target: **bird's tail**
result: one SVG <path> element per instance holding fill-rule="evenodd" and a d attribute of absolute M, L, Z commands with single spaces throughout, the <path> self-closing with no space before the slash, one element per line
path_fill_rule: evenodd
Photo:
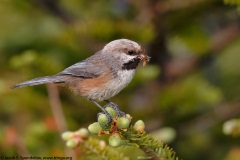
<path fill-rule="evenodd" d="M 17 84 L 11 87 L 14 88 L 19 88 L 23 87 L 30 86 L 38 85 L 48 83 L 63 83 L 64 81 L 62 76 L 47 76 L 43 77 L 37 78 L 27 81 L 23 82 L 19 84 Z"/>

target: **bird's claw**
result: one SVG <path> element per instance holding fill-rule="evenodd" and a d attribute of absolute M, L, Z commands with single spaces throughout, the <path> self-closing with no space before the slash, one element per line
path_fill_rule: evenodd
<path fill-rule="evenodd" d="M 106 111 L 104 112 L 99 112 L 97 115 L 97 120 L 98 118 L 101 114 L 105 114 L 107 116 L 108 120 L 108 125 L 110 126 L 113 120 L 110 114 Z"/>
<path fill-rule="evenodd" d="M 121 111 L 118 106 L 118 105 L 112 102 L 110 102 L 104 106 L 107 107 L 108 106 L 113 108 L 117 113 L 118 117 L 122 117 L 126 115 L 125 112 Z"/>

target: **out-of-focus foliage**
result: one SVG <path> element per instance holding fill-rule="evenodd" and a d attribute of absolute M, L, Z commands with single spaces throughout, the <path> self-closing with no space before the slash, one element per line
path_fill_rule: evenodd
<path fill-rule="evenodd" d="M 240 41 L 240 25 L 239 12 L 237 11 L 238 1 L 200 0 L 167 0 L 163 1 L 151 0 L 104 0 L 100 1 L 74 0 L 69 1 L 65 0 L 0 0 L 0 7 L 0 127 L 0 155 L 16 155 L 65 156 L 64 143 L 61 139 L 57 124 L 48 97 L 49 92 L 44 85 L 12 90 L 10 87 L 15 84 L 36 77 L 55 74 L 65 68 L 91 55 L 112 40 L 120 38 L 127 38 L 142 44 L 152 59 L 146 67 L 139 67 L 133 80 L 129 86 L 111 100 L 118 104 L 123 111 L 130 114 L 135 119 L 143 119 L 146 124 L 146 131 L 156 133 L 154 136 L 159 137 L 164 136 L 168 138 L 169 145 L 174 149 L 180 158 L 198 160 L 207 159 L 211 160 L 220 159 L 234 160 L 239 158 L 240 150 L 239 137 L 233 137 L 224 135 L 222 128 L 225 121 L 240 117 L 240 65 L 239 61 Z M 92 103 L 72 93 L 66 89 L 59 87 L 61 103 L 69 130 L 75 130 L 82 127 L 86 127 L 96 120 L 96 116 L 99 111 Z M 144 154 L 132 147 L 118 149 L 132 159 Z M 82 158 L 82 151 L 77 151 L 77 158 Z"/>
<path fill-rule="evenodd" d="M 240 134 L 240 120 L 238 119 L 232 119 L 227 121 L 226 121 L 223 126 L 223 131 L 226 135 L 239 136 Z"/>
<path fill-rule="evenodd" d="M 225 0 L 223 1 L 227 4 L 233 5 L 237 5 L 239 12 L 240 10 L 240 1 L 238 0 Z"/>

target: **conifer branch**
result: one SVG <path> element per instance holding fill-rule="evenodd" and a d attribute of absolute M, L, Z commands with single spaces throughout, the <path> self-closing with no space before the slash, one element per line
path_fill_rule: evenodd
<path fill-rule="evenodd" d="M 145 125 L 142 120 L 138 120 L 134 125 L 130 125 L 132 117 L 128 114 L 122 117 L 118 117 L 116 111 L 110 107 L 106 107 L 106 110 L 112 118 L 111 124 L 106 114 L 100 114 L 98 117 L 98 122 L 95 122 L 89 125 L 88 130 L 84 128 L 78 130 L 74 132 L 66 132 L 62 134 L 62 138 L 67 141 L 66 146 L 73 148 L 80 145 L 84 148 L 87 153 L 92 153 L 96 154 L 100 158 L 105 160 L 107 159 L 112 160 L 110 159 L 119 160 L 128 159 L 128 158 L 117 152 L 112 147 L 116 148 L 122 146 L 134 146 L 140 149 L 153 159 L 158 160 L 178 160 L 174 151 L 166 145 L 160 141 L 155 139 L 149 134 L 144 131 Z M 101 141 L 92 137 L 89 137 L 88 131 L 93 134 L 96 134 L 100 136 L 104 134 L 110 134 L 109 141 L 109 146 L 106 145 L 104 141 Z"/>
<path fill-rule="evenodd" d="M 106 145 L 105 141 L 102 141 L 92 137 L 90 137 L 79 146 L 82 147 L 86 153 L 92 154 L 93 153 L 97 155 L 100 158 L 104 160 L 129 160 L 129 158 L 124 156 L 124 155 L 118 152 L 111 147 L 107 145 Z"/>
<path fill-rule="evenodd" d="M 120 135 L 126 140 L 129 141 L 130 145 L 132 145 L 136 146 L 146 153 L 149 156 L 156 160 L 177 160 L 178 158 L 176 156 L 174 151 L 167 146 L 163 144 L 163 143 L 159 141 L 154 139 L 151 135 L 147 134 L 145 131 L 141 132 L 137 131 L 134 127 L 130 127 L 126 132 L 122 131 L 121 131 Z"/>

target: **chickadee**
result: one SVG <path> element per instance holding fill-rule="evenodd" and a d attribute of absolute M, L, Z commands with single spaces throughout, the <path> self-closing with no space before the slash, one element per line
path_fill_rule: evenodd
<path fill-rule="evenodd" d="M 111 117 L 102 106 L 101 106 L 95 101 L 104 101 L 108 103 L 107 105 L 113 107 L 117 112 L 119 116 L 123 116 L 125 112 L 121 112 L 116 104 L 109 101 L 108 99 L 114 96 L 120 92 L 124 88 L 129 84 L 133 77 L 136 69 L 140 61 L 145 65 L 149 58 L 144 52 L 140 45 L 133 41 L 126 39 L 120 39 L 109 42 L 104 48 L 88 58 L 73 65 L 67 68 L 61 72 L 57 74 L 52 76 L 48 76 L 37 78 L 15 85 L 11 88 L 17 88 L 42 84 L 49 83 L 53 83 L 60 84 L 66 86 L 75 93 L 80 95 L 90 100 L 102 110 L 108 117 L 111 122 Z"/>

